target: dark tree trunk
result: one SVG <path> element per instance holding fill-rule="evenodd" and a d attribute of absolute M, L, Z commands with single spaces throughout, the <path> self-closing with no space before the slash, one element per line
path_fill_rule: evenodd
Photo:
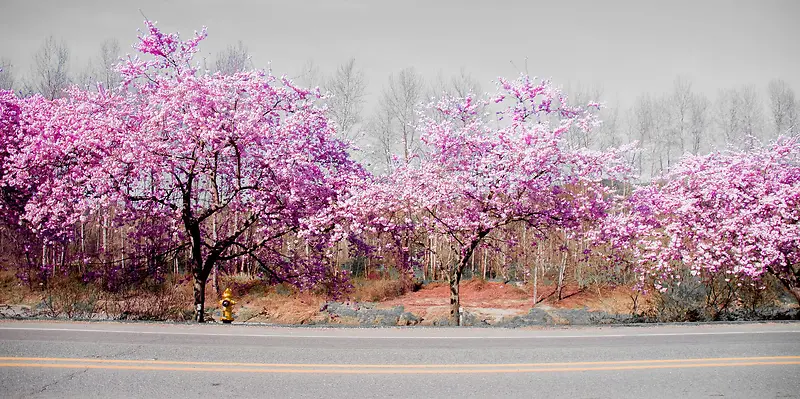
<path fill-rule="evenodd" d="M 194 294 L 194 320 L 199 323 L 204 323 L 204 317 L 205 287 L 209 274 L 210 270 L 209 266 L 214 266 L 207 260 L 204 262 L 202 254 L 202 241 L 200 231 L 199 223 L 187 223 L 187 230 L 191 238 L 192 256 L 192 268 L 194 280 L 193 292 Z"/>
<path fill-rule="evenodd" d="M 474 252 L 482 240 L 491 230 L 481 230 L 478 234 L 465 249 L 461 258 L 453 271 L 448 274 L 448 278 L 450 289 L 450 312 L 448 320 L 451 325 L 461 326 L 460 302 L 459 285 L 462 274 Z"/>
<path fill-rule="evenodd" d="M 450 310 L 449 319 L 450 325 L 460 326 L 460 308 L 459 285 L 462 273 L 461 268 L 461 263 L 448 275 L 448 279 L 450 288 Z"/>
<path fill-rule="evenodd" d="M 204 262 L 197 262 L 193 272 L 194 282 L 193 288 L 194 298 L 194 320 L 199 323 L 205 323 L 204 312 L 204 308 L 206 289 L 206 284 L 210 276 L 211 270 L 216 265 L 216 258 L 213 256 L 208 256 Z"/>
<path fill-rule="evenodd" d="M 199 323 L 204 323 L 204 311 L 205 293 L 206 279 L 201 273 L 193 272 L 194 278 L 194 285 L 193 289 L 194 295 L 194 308 L 195 306 L 194 320 Z"/>

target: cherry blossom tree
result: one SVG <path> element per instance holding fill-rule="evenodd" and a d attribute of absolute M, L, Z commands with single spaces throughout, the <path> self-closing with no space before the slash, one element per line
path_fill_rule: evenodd
<path fill-rule="evenodd" d="M 21 185 L 14 184 L 9 180 L 10 171 L 8 167 L 11 163 L 13 154 L 17 153 L 27 138 L 36 132 L 29 127 L 33 115 L 39 115 L 40 105 L 45 102 L 41 95 L 36 95 L 26 98 L 20 98 L 10 91 L 0 91 L 0 226 L 3 235 L 7 235 L 12 252 L 4 255 L 18 260 L 17 276 L 32 286 L 35 283 L 46 283 L 53 271 L 52 264 L 47 263 L 45 255 L 42 251 L 46 249 L 46 244 L 53 241 L 53 237 L 42 231 L 36 233 L 33 226 L 25 221 L 23 216 L 26 212 L 28 203 L 36 188 L 35 182 Z"/>
<path fill-rule="evenodd" d="M 441 266 L 447 270 L 450 287 L 450 323 L 458 325 L 460 320 L 459 283 L 463 272 L 474 252 L 492 232 L 513 223 L 525 223 L 543 234 L 553 228 L 575 231 L 585 222 L 601 217 L 610 205 L 612 189 L 600 183 L 605 179 L 625 178 L 627 171 L 617 151 L 599 152 L 566 149 L 565 134 L 572 126 L 588 131 L 597 123 L 593 114 L 584 108 L 568 106 L 566 97 L 548 81 L 536 81 L 525 75 L 514 81 L 499 79 L 499 94 L 493 101 L 506 107 L 498 113 L 500 121 L 486 122 L 477 111 L 487 106 L 470 95 L 465 98 L 445 97 L 430 106 L 439 115 L 422 116 L 420 128 L 425 149 L 418 162 L 404 163 L 392 174 L 351 199 L 353 213 L 360 212 L 356 228 L 407 229 L 410 224 L 447 242 L 457 255 L 455 264 Z M 400 221 L 388 219 L 389 214 L 405 214 Z"/>
<path fill-rule="evenodd" d="M 17 139 L 21 134 L 20 121 L 22 108 L 20 100 L 16 97 L 12 91 L 0 90 L 0 165 L 4 166 L 7 162 L 10 152 L 14 151 L 17 145 Z M 20 204 L 24 204 L 24 196 L 12 186 L 4 184 L 0 184 L 0 214 L 0 218 L 5 226 L 11 226 L 15 225 L 21 211 Z M 2 182 L 5 174 L 4 168 L 0 168 L 0 182 Z"/>
<path fill-rule="evenodd" d="M 665 292 L 669 283 L 679 284 L 683 269 L 705 282 L 721 274 L 727 282 L 737 278 L 737 284 L 752 284 L 759 288 L 764 274 L 773 274 L 800 302 L 800 141 L 783 137 L 768 147 L 746 152 L 729 152 L 687 157 L 657 183 L 636 190 L 626 203 L 626 210 L 608 218 L 604 230 L 605 237 L 618 248 L 629 252 L 640 280 L 640 288 L 652 287 Z"/>
<path fill-rule="evenodd" d="M 66 99 L 42 100 L 30 126 L 38 133 L 28 138 L 10 158 L 8 181 L 13 185 L 35 187 L 23 217 L 40 231 L 67 232 L 88 213 L 114 209 L 115 223 L 129 223 L 142 217 L 160 219 L 171 236 L 187 241 L 191 254 L 196 322 L 204 321 L 205 284 L 216 263 L 245 256 L 257 261 L 271 278 L 309 288 L 331 273 L 324 258 L 330 226 L 319 226 L 317 216 L 335 203 L 351 181 L 364 174 L 358 165 L 348 158 L 346 144 L 335 139 L 333 129 L 322 108 L 313 104 L 320 94 L 295 86 L 291 81 L 262 71 L 204 74 L 192 61 L 200 41 L 206 37 L 205 30 L 183 42 L 177 33 L 165 34 L 148 20 L 136 46 L 142 57 L 130 56 L 118 66 L 123 82 L 118 91 L 100 86 L 96 92 L 73 88 Z"/>

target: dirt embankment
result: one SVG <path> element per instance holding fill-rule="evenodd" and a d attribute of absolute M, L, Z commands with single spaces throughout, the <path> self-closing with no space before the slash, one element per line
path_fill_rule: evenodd
<path fill-rule="evenodd" d="M 314 324 L 371 326 L 447 325 L 449 312 L 449 288 L 446 283 L 436 282 L 414 287 L 413 282 L 398 280 L 356 280 L 354 290 L 345 300 L 331 301 L 324 296 L 308 292 L 301 292 L 286 286 L 268 286 L 257 280 L 238 281 L 231 279 L 219 285 L 234 287 L 236 306 L 234 311 L 236 323 L 262 323 L 291 325 Z M 520 327 L 536 325 L 589 324 L 645 321 L 643 317 L 633 318 L 632 314 L 644 314 L 655 309 L 653 298 L 640 295 L 629 287 L 599 288 L 579 290 L 577 286 L 569 285 L 564 288 L 561 300 L 557 300 L 554 286 L 540 285 L 536 291 L 538 296 L 535 306 L 532 285 L 472 279 L 462 282 L 460 287 L 462 318 L 462 325 Z M 87 319 L 187 321 L 191 319 L 191 284 L 178 280 L 156 292 L 143 293 L 105 298 L 97 295 L 96 289 L 83 292 L 68 284 L 64 290 L 30 290 L 11 278 L 0 279 L 3 290 L 0 294 L 0 318 L 72 318 Z M 781 307 L 763 315 L 743 315 L 744 319 L 774 319 L 797 318 L 797 306 L 789 308 Z M 209 322 L 220 318 L 216 295 L 209 284 L 206 304 Z M 732 320 L 741 319 L 735 313 Z"/>
<path fill-rule="evenodd" d="M 449 288 L 447 284 L 437 282 L 424 285 L 415 291 L 399 292 L 394 285 L 380 282 L 360 282 L 350 300 L 338 301 L 328 301 L 306 294 L 280 298 L 272 295 L 251 301 L 245 301 L 240 312 L 240 321 L 288 324 L 335 324 L 373 326 L 418 325 L 446 325 L 449 312 Z M 625 287 L 590 291 L 581 291 L 571 285 L 564 289 L 561 301 L 556 300 L 554 287 L 541 285 L 538 289 L 539 299 L 534 309 L 532 287 L 518 284 L 477 280 L 464 281 L 460 287 L 463 325 L 486 326 L 490 325 L 516 327 L 528 325 L 585 324 L 623 321 L 631 314 L 632 304 L 631 290 Z"/>
<path fill-rule="evenodd" d="M 463 282 L 460 287 L 460 302 L 462 310 L 466 313 L 465 322 L 477 325 L 500 325 L 514 319 L 528 315 L 534 306 L 533 286 L 510 283 L 496 282 L 475 279 Z M 586 312 L 604 312 L 610 314 L 629 314 L 632 308 L 629 288 L 605 289 L 598 291 L 581 291 L 575 286 L 566 286 L 562 293 L 562 300 L 556 301 L 555 287 L 540 285 L 537 290 L 538 300 L 535 307 L 554 314 L 551 318 L 549 325 L 559 321 L 559 316 L 554 315 L 562 309 L 573 309 Z M 411 292 L 393 299 L 381 302 L 381 306 L 403 306 L 405 310 L 423 318 L 422 324 L 433 324 L 447 317 L 449 313 L 449 286 L 445 283 L 432 283 L 415 292 Z"/>

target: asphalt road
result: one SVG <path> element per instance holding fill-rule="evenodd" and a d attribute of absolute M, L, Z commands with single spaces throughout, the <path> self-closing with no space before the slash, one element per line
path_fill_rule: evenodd
<path fill-rule="evenodd" d="M 346 328 L 281 328 L 277 327 L 119 323 L 0 322 L 0 397 L 145 397 L 149 398 L 214 397 L 288 398 L 293 397 L 404 397 L 655 398 L 735 397 L 740 398 L 800 398 L 800 323 L 774 323 L 575 328 L 528 330 L 449 328 L 364 329 Z"/>

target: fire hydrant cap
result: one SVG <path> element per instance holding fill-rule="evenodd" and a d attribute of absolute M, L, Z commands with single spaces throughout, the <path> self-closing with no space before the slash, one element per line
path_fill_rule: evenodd
<path fill-rule="evenodd" d="M 230 288 L 226 288 L 222 295 L 223 298 L 230 299 L 232 296 L 232 292 Z"/>

